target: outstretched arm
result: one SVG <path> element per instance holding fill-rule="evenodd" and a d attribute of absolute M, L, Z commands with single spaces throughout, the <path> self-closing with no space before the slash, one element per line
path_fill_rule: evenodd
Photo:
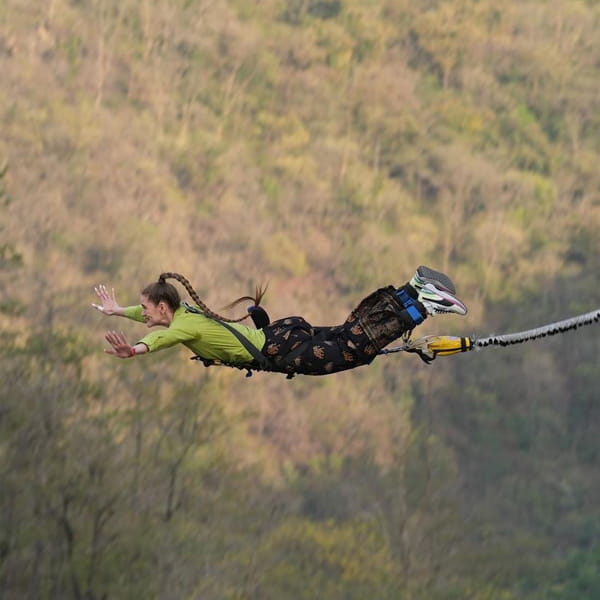
<path fill-rule="evenodd" d="M 114 356 L 121 358 L 128 358 L 148 352 L 148 348 L 144 343 L 139 343 L 132 345 L 128 342 L 123 332 L 110 331 L 105 334 L 106 341 L 111 345 L 111 348 L 105 350 L 105 352 Z"/>
<path fill-rule="evenodd" d="M 100 300 L 100 304 L 92 304 L 92 306 L 104 314 L 108 315 L 125 316 L 125 309 L 119 305 L 116 299 L 114 288 L 112 288 L 112 293 L 109 294 L 108 289 L 102 283 L 93 289 Z"/>

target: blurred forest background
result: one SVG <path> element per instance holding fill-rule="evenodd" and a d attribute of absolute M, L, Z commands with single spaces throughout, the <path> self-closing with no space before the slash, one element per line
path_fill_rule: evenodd
<path fill-rule="evenodd" d="M 593 327 L 522 346 L 454 356 L 427 366 L 410 354 L 382 357 L 366 368 L 322 378 L 257 374 L 248 380 L 236 369 L 202 368 L 183 348 L 126 362 L 102 354 L 104 330 L 121 327 L 134 340 L 146 333 L 140 324 L 104 317 L 90 307 L 95 283 L 114 286 L 121 304 L 137 303 L 139 290 L 166 269 L 184 273 L 214 310 L 269 281 L 265 305 L 273 318 L 299 313 L 316 325 L 341 323 L 358 300 L 378 286 L 404 283 L 420 263 L 448 271 L 471 311 L 468 316 L 429 319 L 418 333 L 482 335 L 519 331 L 600 307 L 600 4 L 593 0 L 94 0 L 0 0 L 0 598 L 6 599 L 467 600 L 583 600 L 600 598 L 600 388 L 598 329 Z"/>

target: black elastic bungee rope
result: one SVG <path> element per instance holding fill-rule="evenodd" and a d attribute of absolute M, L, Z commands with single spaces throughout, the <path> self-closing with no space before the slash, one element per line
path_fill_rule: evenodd
<path fill-rule="evenodd" d="M 568 319 L 560 321 L 536 328 L 516 333 L 501 335 L 494 335 L 484 338 L 472 338 L 474 347 L 476 348 L 483 348 L 492 345 L 506 346 L 521 343 L 570 331 L 590 324 L 597 323 L 600 319 L 600 309 Z"/>
<path fill-rule="evenodd" d="M 378 354 L 388 354 L 402 351 L 418 353 L 426 362 L 431 362 L 437 355 L 448 355 L 473 350 L 479 350 L 491 346 L 499 346 L 503 347 L 561 334 L 585 326 L 600 322 L 600 308 L 590 312 L 567 319 L 524 331 L 500 335 L 493 335 L 483 338 L 470 337 L 466 338 L 459 338 L 452 336 L 427 336 L 413 340 L 405 340 L 402 345 L 384 349 Z M 450 340 L 450 346 L 439 345 L 439 340 Z M 466 345 L 462 342 L 468 341 Z"/>

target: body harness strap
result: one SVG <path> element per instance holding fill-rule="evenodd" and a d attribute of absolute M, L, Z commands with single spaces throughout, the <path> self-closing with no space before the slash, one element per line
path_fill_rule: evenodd
<path fill-rule="evenodd" d="M 418 325 L 424 321 L 424 317 L 419 310 L 416 305 L 416 301 L 410 296 L 404 288 L 399 288 L 396 292 L 396 296 L 403 306 L 406 311 L 413 320 L 415 325 Z"/>
<path fill-rule="evenodd" d="M 206 367 L 216 364 L 219 364 L 247 370 L 246 378 L 252 375 L 252 369 L 259 370 L 271 370 L 271 361 L 259 350 L 241 333 L 227 323 L 216 319 L 211 319 L 220 324 L 231 332 L 248 352 L 253 356 L 255 364 L 241 365 L 236 363 L 232 363 L 210 359 L 199 356 L 192 357 L 192 360 L 201 360 Z M 200 314 L 208 318 L 212 318 L 199 309 L 183 301 L 186 311 L 196 314 Z"/>

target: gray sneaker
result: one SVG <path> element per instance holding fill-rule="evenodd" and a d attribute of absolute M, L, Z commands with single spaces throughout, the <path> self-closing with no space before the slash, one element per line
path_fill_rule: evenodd
<path fill-rule="evenodd" d="M 447 292 L 453 295 L 456 294 L 456 289 L 451 279 L 445 274 L 422 265 L 417 268 L 417 270 L 409 283 L 418 293 L 423 289 L 426 284 L 431 284 L 439 290 Z"/>

